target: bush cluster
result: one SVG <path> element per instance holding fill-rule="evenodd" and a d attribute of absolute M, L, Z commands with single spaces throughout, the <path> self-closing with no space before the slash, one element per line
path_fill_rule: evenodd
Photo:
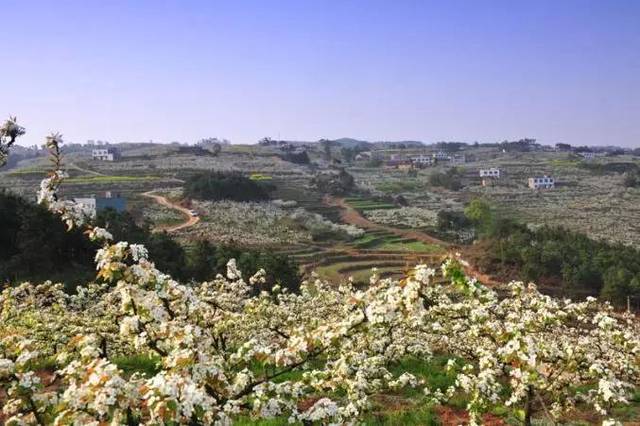
<path fill-rule="evenodd" d="M 429 181 L 430 185 L 445 188 L 452 191 L 458 191 L 463 187 L 462 182 L 462 172 L 456 167 L 449 169 L 445 172 L 440 172 L 434 173 L 429 176 Z"/>
<path fill-rule="evenodd" d="M 217 201 L 222 200 L 245 201 L 261 201 L 269 199 L 269 194 L 273 188 L 272 184 L 262 181 L 255 181 L 239 173 L 227 173 L 206 171 L 196 174 L 187 179 L 184 186 L 184 193 L 187 197 L 195 199 Z"/>

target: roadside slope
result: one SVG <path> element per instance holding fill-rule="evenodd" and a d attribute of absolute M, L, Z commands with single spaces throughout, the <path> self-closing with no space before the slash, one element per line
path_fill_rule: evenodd
<path fill-rule="evenodd" d="M 153 191 L 149 191 L 141 194 L 144 196 L 152 199 L 159 204 L 164 206 L 178 211 L 185 216 L 186 221 L 177 225 L 173 225 L 164 227 L 159 227 L 153 230 L 158 231 L 163 230 L 168 232 L 172 232 L 192 226 L 199 222 L 200 218 L 196 216 L 192 216 L 189 210 L 177 204 L 173 203 L 163 196 L 159 195 L 153 193 Z"/>

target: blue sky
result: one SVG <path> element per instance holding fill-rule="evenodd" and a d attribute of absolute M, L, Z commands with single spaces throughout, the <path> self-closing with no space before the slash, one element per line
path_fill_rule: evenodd
<path fill-rule="evenodd" d="M 237 143 L 254 142 L 264 136 L 303 140 L 348 136 L 370 140 L 489 141 L 529 137 L 548 143 L 640 145 L 640 1 L 483 1 L 348 1 L 64 1 L 0 0 L 3 15 L 0 116 L 16 115 L 29 132 L 22 144 L 40 143 L 48 131 L 61 131 L 69 141 L 82 142 L 89 138 L 116 141 L 192 141 L 209 136 L 226 137 Z"/>

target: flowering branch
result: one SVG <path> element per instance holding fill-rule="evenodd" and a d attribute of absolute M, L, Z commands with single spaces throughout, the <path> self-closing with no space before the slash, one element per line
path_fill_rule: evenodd
<path fill-rule="evenodd" d="M 25 129 L 17 124 L 17 120 L 16 117 L 10 117 L 0 128 L 0 167 L 3 167 L 7 162 L 10 149 L 20 135 L 21 136 L 25 134 Z"/>

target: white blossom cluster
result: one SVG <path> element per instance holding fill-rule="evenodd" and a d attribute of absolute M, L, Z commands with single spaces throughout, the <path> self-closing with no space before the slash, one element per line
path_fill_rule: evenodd
<path fill-rule="evenodd" d="M 326 219 L 320 214 L 310 212 L 302 208 L 298 208 L 291 213 L 290 217 L 307 229 L 313 234 L 319 234 L 325 232 L 329 232 L 337 234 L 343 234 L 350 238 L 356 238 L 364 235 L 364 230 L 353 225 L 345 224 L 337 224 Z"/>
<path fill-rule="evenodd" d="M 223 243 L 233 242 L 238 244 L 250 246 L 264 246 L 280 244 L 292 244 L 310 241 L 314 235 L 330 234 L 347 240 L 363 235 L 364 231 L 352 225 L 337 224 L 326 219 L 322 215 L 310 212 L 300 207 L 292 209 L 293 205 L 288 202 L 237 202 L 225 200 L 214 202 L 196 202 L 198 211 L 203 212 L 204 220 L 183 232 L 190 236 L 205 236 Z M 251 233 L 247 235 L 246 229 L 252 229 Z"/>
<path fill-rule="evenodd" d="M 19 136 L 24 135 L 25 131 L 23 127 L 18 125 L 15 117 L 10 117 L 0 128 L 0 167 L 4 166 L 8 160 L 9 150 Z"/>
<path fill-rule="evenodd" d="M 364 215 L 370 220 L 377 223 L 393 226 L 401 226 L 411 228 L 421 228 L 435 226 L 437 221 L 437 212 L 428 209 L 416 207 L 403 207 L 396 209 L 382 209 L 368 210 L 364 211 Z"/>

